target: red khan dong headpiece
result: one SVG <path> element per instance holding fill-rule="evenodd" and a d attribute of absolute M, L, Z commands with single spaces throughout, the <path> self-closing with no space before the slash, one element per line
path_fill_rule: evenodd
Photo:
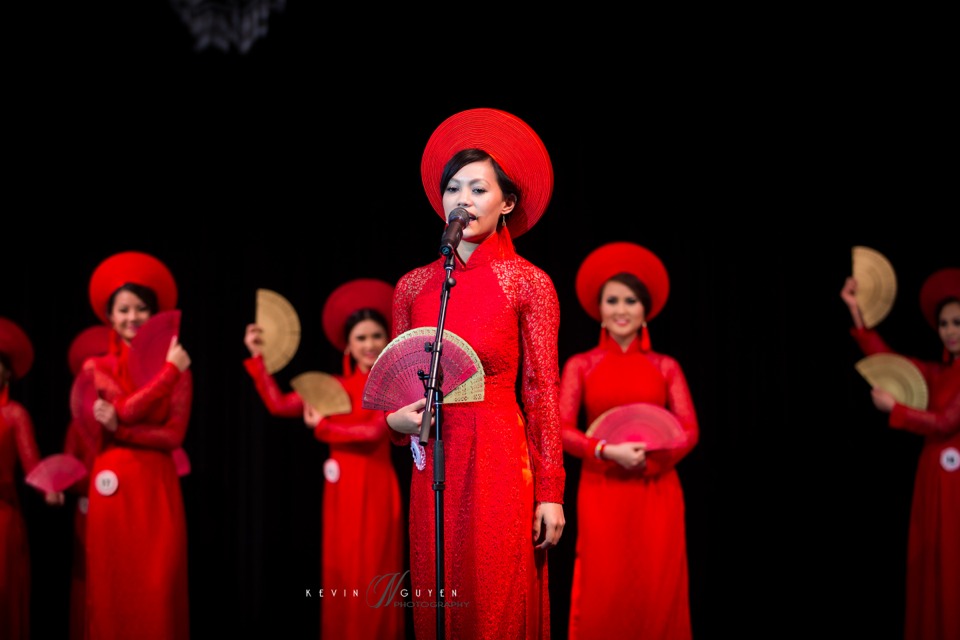
<path fill-rule="evenodd" d="M 346 321 L 355 311 L 365 308 L 371 308 L 381 313 L 388 323 L 387 330 L 389 339 L 391 329 L 389 325 L 392 321 L 392 304 L 394 287 L 383 280 L 369 278 L 360 278 L 345 283 L 336 288 L 327 299 L 322 310 L 322 321 L 324 332 L 329 342 L 340 351 L 346 350 L 347 342 L 344 333 Z"/>
<path fill-rule="evenodd" d="M 0 353 L 5 353 L 9 360 L 14 380 L 22 378 L 31 370 L 34 359 L 34 349 L 28 336 L 18 324 L 6 318 L 0 317 Z"/>
<path fill-rule="evenodd" d="M 76 376 L 80 371 L 86 358 L 107 354 L 109 348 L 111 329 L 105 325 L 93 325 L 81 331 L 72 341 L 68 351 L 68 364 L 72 373 Z"/>
<path fill-rule="evenodd" d="M 601 246 L 591 252 L 582 262 L 577 274 L 575 283 L 577 295 L 582 308 L 597 321 L 601 321 L 599 300 L 603 285 L 614 275 L 624 272 L 632 273 L 647 287 L 651 298 L 651 309 L 645 309 L 645 319 L 648 323 L 663 309 L 669 294 L 669 279 L 667 271 L 661 260 L 647 248 L 631 242 L 612 242 Z M 645 326 L 641 339 L 642 349 L 647 352 L 650 348 L 648 330 Z"/>
<path fill-rule="evenodd" d="M 533 227 L 543 214 L 552 196 L 554 178 L 551 160 L 544 144 L 534 130 L 521 119 L 504 111 L 488 108 L 477 108 L 460 112 L 451 116 L 438 126 L 428 141 L 423 154 L 421 165 L 422 182 L 430 203 L 443 220 L 448 221 L 442 203 L 443 186 L 440 182 L 444 167 L 454 154 L 465 149 L 476 148 L 487 151 L 520 189 L 520 201 L 507 217 L 507 226 L 512 238 L 518 237 Z"/>
<path fill-rule="evenodd" d="M 177 286 L 172 274 L 165 264 L 155 257 L 146 253 L 134 251 L 128 251 L 115 254 L 102 261 L 93 272 L 89 285 L 89 299 L 95 314 L 105 323 L 109 323 L 106 306 L 111 295 L 124 284 L 132 283 L 148 287 L 154 291 L 157 296 L 159 312 L 175 309 L 177 301 Z"/>
<path fill-rule="evenodd" d="M 936 314 L 938 303 L 949 297 L 955 297 L 960 298 L 960 268 L 944 268 L 933 273 L 926 279 L 920 290 L 920 304 L 922 312 L 928 323 L 934 328 L 938 328 L 939 320 Z"/>

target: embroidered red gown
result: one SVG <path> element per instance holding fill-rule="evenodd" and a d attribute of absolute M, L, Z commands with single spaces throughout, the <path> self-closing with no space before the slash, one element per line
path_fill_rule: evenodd
<path fill-rule="evenodd" d="M 558 407 L 559 369 L 557 357 L 559 306 L 554 285 L 546 273 L 516 254 L 508 232 L 504 227 L 477 247 L 466 265 L 457 261 L 444 327 L 465 340 L 477 352 L 485 371 L 485 396 L 482 402 L 443 404 L 441 417 L 445 456 L 444 525 L 445 638 L 493 639 L 550 638 L 547 553 L 536 550 L 532 536 L 534 501 L 563 503 L 564 476 Z M 435 493 L 433 489 L 433 440 L 432 436 L 426 448 L 426 468 L 412 471 L 410 516 L 411 584 L 417 640 L 427 640 L 436 637 L 437 616 L 435 586 Z M 437 326 L 445 257 L 405 274 L 397 284 L 394 301 L 394 336 L 416 327 Z M 410 436 L 390 431 L 395 444 L 409 446 Z M 517 401 L 517 380 L 521 383 L 523 412 Z"/>
<path fill-rule="evenodd" d="M 189 638 L 189 625 L 186 522 L 180 482 L 171 453 L 182 445 L 190 417 L 192 401 L 192 375 L 189 369 L 183 372 L 167 362 L 155 377 L 141 388 L 136 390 L 126 371 L 127 345 L 113 336 L 110 354 L 86 360 L 82 375 L 92 375 L 99 394 L 116 406 L 119 426 L 115 433 L 103 432 L 103 447 L 95 457 L 91 472 L 86 534 L 87 568 L 87 619 L 89 640 L 138 638 L 164 640 Z M 109 472 L 115 475 L 115 483 L 105 482 Z"/>
<path fill-rule="evenodd" d="M 578 526 L 569 622 L 569 639 L 640 638 L 654 640 L 682 640 L 691 638 L 683 490 L 675 466 L 695 445 L 700 435 L 697 418 L 683 371 L 674 358 L 654 352 L 642 352 L 636 338 L 624 352 L 613 339 L 605 339 L 598 348 L 572 356 L 564 366 L 561 381 L 561 411 L 564 451 L 582 460 L 577 506 Z M 596 438 L 589 438 L 577 427 L 581 409 L 585 410 L 586 426 L 610 408 L 637 402 L 646 402 L 665 407 L 678 418 L 689 438 L 683 448 L 648 452 L 645 471 L 627 471 L 614 462 L 595 458 Z"/>
<path fill-rule="evenodd" d="M 353 409 L 349 414 L 329 416 L 320 420 L 314 432 L 315 438 L 330 445 L 330 457 L 325 464 L 322 517 L 322 554 L 321 589 L 359 589 L 360 597 L 324 598 L 321 604 L 321 637 L 363 640 L 374 638 L 402 640 L 405 636 L 404 609 L 379 600 L 381 590 L 366 590 L 378 576 L 402 575 L 404 568 L 404 527 L 399 483 L 392 462 L 388 429 L 383 412 L 363 409 L 362 400 L 367 374 L 358 370 L 347 376 L 336 376 L 348 393 Z M 278 417 L 303 418 L 303 400 L 296 391 L 282 393 L 259 356 L 246 359 L 244 364 L 269 412 Z"/>
<path fill-rule="evenodd" d="M 0 392 L 0 637 L 15 640 L 27 640 L 30 636 L 30 603 L 31 573 L 28 536 L 20 505 L 16 484 L 16 472 L 18 460 L 24 474 L 29 473 L 41 461 L 34 434 L 33 424 L 29 414 L 21 404 L 9 398 L 9 387 L 5 386 Z"/>
<path fill-rule="evenodd" d="M 929 403 L 926 412 L 897 403 L 888 417 L 888 426 L 923 436 L 924 440 L 916 469 L 908 534 L 905 633 L 906 640 L 955 640 L 960 637 L 960 360 L 956 359 L 949 365 L 910 358 L 920 369 L 928 385 Z M 893 352 L 875 330 L 853 328 L 851 333 L 865 354 Z"/>

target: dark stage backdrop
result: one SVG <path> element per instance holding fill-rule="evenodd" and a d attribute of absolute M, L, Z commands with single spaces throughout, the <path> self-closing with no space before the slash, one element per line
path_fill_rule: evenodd
<path fill-rule="evenodd" d="M 939 342 L 918 311 L 918 290 L 926 274 L 959 263 L 953 208 L 942 205 L 946 171 L 921 150 L 941 125 L 937 97 L 886 68 L 849 77 L 742 66 L 726 69 L 713 58 L 667 68 L 604 64 L 622 81 L 603 81 L 544 52 L 508 63 L 492 56 L 413 51 L 425 45 L 409 34 L 369 51 L 332 45 L 332 27 L 303 2 L 290 2 L 270 19 L 270 32 L 245 55 L 197 49 L 169 4 L 150 2 L 120 30 L 116 19 L 73 32 L 53 55 L 36 54 L 44 72 L 23 76 L 8 180 L 20 204 L 4 208 L 1 314 L 22 324 L 37 349 L 34 367 L 11 391 L 32 413 L 42 454 L 60 451 L 69 415 L 67 350 L 74 335 L 97 320 L 87 301 L 87 281 L 98 262 L 116 251 L 144 250 L 166 261 L 179 282 L 183 342 L 193 358 L 194 406 L 185 446 L 193 471 L 182 480 L 189 527 L 191 619 L 195 638 L 266 634 L 289 624 L 292 638 L 316 638 L 320 600 L 303 596 L 319 588 L 321 526 L 321 491 L 326 450 L 299 421 L 268 416 L 242 366 L 244 326 L 254 318 L 256 288 L 270 288 L 289 298 L 303 322 L 300 349 L 278 378 L 284 389 L 294 375 L 308 370 L 339 371 L 340 357 L 322 336 L 322 302 L 335 287 L 354 277 L 396 278 L 436 257 L 443 221 L 431 210 L 420 182 L 420 155 L 433 128 L 456 111 L 480 106 L 507 109 L 539 132 L 554 161 L 556 188 L 546 216 L 515 245 L 554 279 L 562 307 L 560 361 L 595 345 L 600 330 L 578 305 L 573 282 L 582 258 L 604 242 L 630 240 L 656 251 L 670 271 L 671 291 L 666 307 L 650 326 L 654 348 L 677 357 L 687 376 L 700 420 L 701 442 L 678 467 L 686 498 L 691 603 L 695 638 L 772 637 L 784 632 L 896 639 L 901 635 L 907 520 L 919 438 L 887 429 L 854 365 L 859 356 L 839 293 L 856 244 L 876 248 L 890 259 L 898 275 L 897 302 L 879 328 L 894 348 L 929 358 L 940 356 Z M 33 561 L 33 623 L 36 637 L 66 637 L 73 505 L 55 510 L 21 486 Z M 567 456 L 566 533 L 549 560 L 554 638 L 564 638 L 577 525 L 578 461 Z M 397 449 L 395 459 L 405 491 L 411 470 L 408 451 Z M 892 84 L 915 97 L 907 108 L 888 100 Z M 471 304 L 453 290 L 450 305 Z"/>

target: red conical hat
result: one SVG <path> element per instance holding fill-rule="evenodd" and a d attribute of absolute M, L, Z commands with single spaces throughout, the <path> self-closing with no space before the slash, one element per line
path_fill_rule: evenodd
<path fill-rule="evenodd" d="M 95 314 L 104 322 L 108 322 L 106 305 L 112 294 L 120 287 L 127 283 L 133 283 L 148 287 L 156 293 L 159 307 L 158 311 L 166 311 L 176 307 L 177 299 L 177 286 L 172 274 L 165 264 L 152 255 L 136 251 L 128 251 L 112 255 L 98 265 L 91 277 L 89 285 L 89 298 Z"/>
<path fill-rule="evenodd" d="M 442 189 L 440 182 L 444 167 L 454 154 L 465 149 L 479 148 L 491 155 L 520 190 L 520 200 L 506 220 L 512 238 L 517 238 L 535 225 L 546 209 L 552 195 L 554 179 L 551 160 L 544 144 L 534 130 L 521 119 L 504 111 L 488 108 L 477 108 L 460 112 L 451 116 L 438 126 L 429 139 L 424 151 L 421 164 L 422 182 L 431 205 L 446 223 L 447 219 L 442 202 Z"/>
<path fill-rule="evenodd" d="M 68 351 L 68 362 L 71 372 L 75 375 L 79 372 L 85 360 L 90 357 L 106 354 L 108 350 L 111 330 L 107 325 L 93 325 L 83 330 L 73 339 Z"/>
<path fill-rule="evenodd" d="M 359 278 L 340 285 L 327 298 L 322 311 L 322 325 L 328 341 L 339 351 L 343 351 L 346 347 L 344 332 L 345 323 L 351 314 L 362 308 L 372 308 L 381 313 L 388 323 L 392 322 L 392 304 L 394 287 L 385 281 L 371 278 Z M 392 328 L 386 327 L 389 336 Z"/>
<path fill-rule="evenodd" d="M 603 285 L 610 277 L 623 272 L 631 273 L 643 282 L 651 296 L 651 309 L 645 309 L 645 318 L 648 322 L 657 315 L 665 304 L 669 294 L 669 279 L 667 271 L 660 259 L 650 250 L 632 242 L 612 242 L 597 248 L 586 257 L 579 268 L 575 282 L 576 290 L 580 304 L 587 313 L 596 320 L 600 321 L 599 298 Z"/>
<path fill-rule="evenodd" d="M 0 353 L 6 354 L 9 359 L 12 370 L 13 378 L 19 379 L 25 376 L 32 366 L 34 358 L 34 350 L 30 339 L 20 326 L 11 320 L 0 317 Z"/>
<path fill-rule="evenodd" d="M 932 327 L 937 328 L 939 320 L 936 315 L 937 305 L 946 298 L 951 297 L 960 298 L 960 268 L 945 268 L 935 272 L 927 278 L 921 288 L 920 295 L 920 305 L 924 316 Z"/>

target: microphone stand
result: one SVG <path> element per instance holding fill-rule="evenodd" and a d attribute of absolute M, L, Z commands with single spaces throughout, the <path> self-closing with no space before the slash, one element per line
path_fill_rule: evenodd
<path fill-rule="evenodd" d="M 444 549 L 443 492 L 445 484 L 445 463 L 442 436 L 442 422 L 441 417 L 443 400 L 442 385 L 442 371 L 439 366 L 439 360 L 442 353 L 443 331 L 450 290 L 457 283 L 452 274 L 455 264 L 455 251 L 450 251 L 443 266 L 447 274 L 441 292 L 441 301 L 434 343 L 425 343 L 425 350 L 431 352 L 431 359 L 429 377 L 425 380 L 426 394 L 426 403 L 419 435 L 420 444 L 425 446 L 429 440 L 431 416 L 435 414 L 435 438 L 433 456 L 434 465 L 435 519 L 436 581 L 436 600 L 437 604 L 436 623 L 436 636 L 438 640 L 443 640 L 445 633 L 445 610 L 443 606 L 444 572 Z"/>

